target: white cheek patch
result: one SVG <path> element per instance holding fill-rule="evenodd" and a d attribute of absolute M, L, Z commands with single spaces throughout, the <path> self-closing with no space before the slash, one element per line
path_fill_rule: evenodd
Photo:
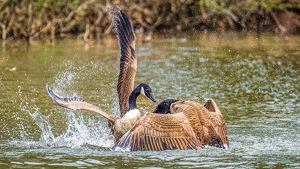
<path fill-rule="evenodd" d="M 145 95 L 144 86 L 143 88 L 142 86 L 140 94 L 141 93 L 143 95 Z"/>

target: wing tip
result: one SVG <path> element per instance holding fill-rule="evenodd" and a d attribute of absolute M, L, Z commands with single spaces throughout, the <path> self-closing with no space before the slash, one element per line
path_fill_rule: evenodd
<path fill-rule="evenodd" d="M 53 100 L 59 105 L 63 107 L 64 107 L 63 102 L 77 101 L 84 102 L 86 102 L 80 97 L 75 97 L 77 96 L 73 97 L 69 98 L 70 97 L 63 97 L 59 96 L 53 92 L 48 84 L 46 84 L 46 88 L 48 93 Z"/>
<path fill-rule="evenodd" d="M 126 133 L 119 139 L 117 144 L 112 148 L 115 151 L 135 151 L 137 150 L 133 150 L 132 145 L 132 137 L 131 133 L 132 129 L 130 130 Z"/>
<path fill-rule="evenodd" d="M 121 12 L 121 10 L 119 6 L 112 6 L 109 12 L 109 16 L 111 19 L 114 26 L 113 32 L 114 30 L 117 34 L 119 33 L 118 26 L 119 24 L 118 23 L 120 15 L 122 15 Z"/>
<path fill-rule="evenodd" d="M 114 26 L 114 32 L 116 32 L 118 36 L 119 40 L 121 38 L 126 41 L 128 40 L 131 41 L 126 43 L 132 43 L 130 42 L 135 41 L 135 36 L 133 30 L 132 25 L 129 19 L 126 14 L 122 11 L 120 7 L 115 5 L 110 10 L 109 15 L 111 19 Z M 129 39 L 125 38 L 128 37 L 129 37 Z"/>
<path fill-rule="evenodd" d="M 46 84 L 46 88 L 48 93 L 53 100 L 55 100 L 55 97 L 57 97 L 53 92 L 48 84 Z"/>
<path fill-rule="evenodd" d="M 221 113 L 222 114 L 218 106 L 214 100 L 210 98 L 208 99 L 207 99 L 205 103 L 202 105 L 211 112 Z"/>

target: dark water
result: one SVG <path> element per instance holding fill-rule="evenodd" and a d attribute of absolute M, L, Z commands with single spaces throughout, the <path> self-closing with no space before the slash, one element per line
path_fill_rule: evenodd
<path fill-rule="evenodd" d="M 0 51 L 0 168 L 22 168 L 91 167 L 108 167 L 131 168 L 135 167 L 184 168 L 300 168 L 300 52 L 300 36 L 279 36 L 265 35 L 259 38 L 252 36 L 233 34 L 223 36 L 212 34 L 205 35 L 193 34 L 187 34 L 175 37 L 169 36 L 157 36 L 149 42 L 137 41 L 138 69 L 135 85 L 143 82 L 150 85 L 157 101 L 172 98 L 183 100 L 193 100 L 202 104 L 207 98 L 214 98 L 223 113 L 227 126 L 230 146 L 228 150 L 207 147 L 199 151 L 128 152 L 113 151 L 109 149 L 113 144 L 113 138 L 107 126 L 107 120 L 95 114 L 85 111 L 73 111 L 57 106 L 48 95 L 45 86 L 47 82 L 57 94 L 64 96 L 80 96 L 85 100 L 98 106 L 110 114 L 119 115 L 116 88 L 118 74 L 119 54 L 118 42 L 111 37 L 88 45 L 81 40 L 72 39 L 57 41 L 53 44 L 45 42 L 36 42 L 30 46 L 23 42 L 17 42 L 1 45 Z M 154 111 L 156 104 L 140 96 L 137 105 L 143 113 Z"/>

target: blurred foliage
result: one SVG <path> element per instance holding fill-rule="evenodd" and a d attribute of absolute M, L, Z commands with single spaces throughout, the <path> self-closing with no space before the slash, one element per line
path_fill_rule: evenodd
<path fill-rule="evenodd" d="M 202 31 L 210 30 L 215 31 L 237 30 L 240 31 L 246 30 L 284 32 L 293 32 L 299 30 L 300 20 L 300 0 L 165 0 L 161 1 L 139 0 L 35 0 L 0 0 L 0 34 L 2 39 L 25 38 L 30 40 L 41 38 L 47 38 L 54 39 L 58 37 L 64 37 L 73 34 L 78 34 L 86 41 L 104 36 L 110 33 L 112 29 L 112 25 L 108 15 L 111 6 L 118 5 L 131 19 L 135 29 L 138 32 L 146 32 L 151 33 L 157 31 L 167 31 L 173 33 L 180 31 L 187 31 L 196 29 Z"/>

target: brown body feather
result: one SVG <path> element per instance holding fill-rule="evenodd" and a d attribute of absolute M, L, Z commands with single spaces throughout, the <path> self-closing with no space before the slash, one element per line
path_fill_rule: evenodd
<path fill-rule="evenodd" d="M 212 121 L 214 125 L 214 127 L 217 133 L 220 137 L 223 143 L 229 146 L 227 131 L 227 130 L 226 126 L 225 121 L 221 112 L 217 105 L 213 99 L 208 99 L 204 105 L 204 107 L 206 107 L 210 113 Z"/>

